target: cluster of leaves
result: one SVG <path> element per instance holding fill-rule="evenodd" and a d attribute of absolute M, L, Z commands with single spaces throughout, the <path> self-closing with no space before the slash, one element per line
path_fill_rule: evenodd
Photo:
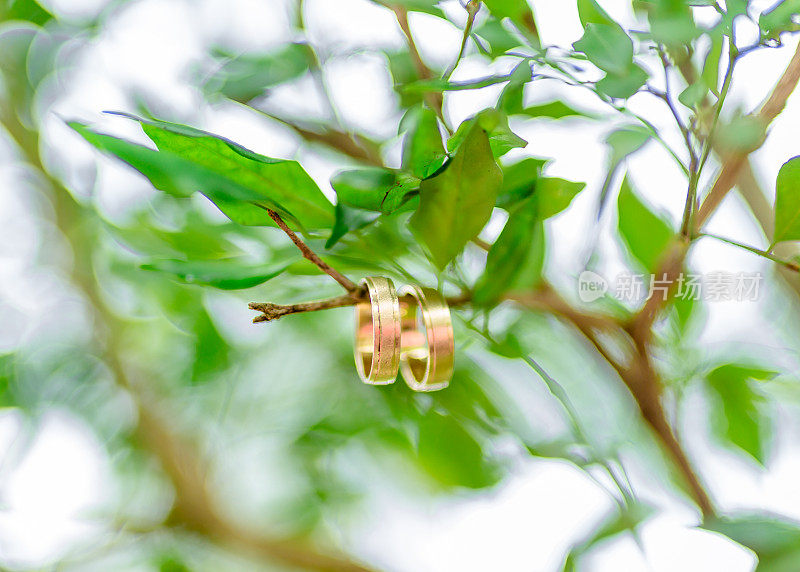
<path fill-rule="evenodd" d="M 119 159 L 143 175 L 163 196 L 154 199 L 158 215 L 139 213 L 134 224 L 112 223 L 86 207 L 83 241 L 86 260 L 105 260 L 88 273 L 112 283 L 119 281 L 136 286 L 132 315 L 146 315 L 154 305 L 167 318 L 169 329 L 130 321 L 144 363 L 173 364 L 158 373 L 177 380 L 206 385 L 214 397 L 230 382 L 229 372 L 252 357 L 225 336 L 209 308 L 208 288 L 228 291 L 258 288 L 284 297 L 319 295 L 318 271 L 278 234 L 260 231 L 275 224 L 268 211 L 277 213 L 338 269 L 356 274 L 380 273 L 422 282 L 434 273 L 443 287 L 469 292 L 474 319 L 465 319 L 464 335 L 470 342 L 483 338 L 488 349 L 504 359 L 529 360 L 523 337 L 514 331 L 527 315 L 498 330 L 504 308 L 494 312 L 507 294 L 533 290 L 544 281 L 548 244 L 547 221 L 568 208 L 586 185 L 547 175 L 547 160 L 529 156 L 515 160 L 527 143 L 512 128 L 524 121 L 605 118 L 559 101 L 531 103 L 528 96 L 536 82 L 553 79 L 587 89 L 612 113 L 607 139 L 608 170 L 597 218 L 616 195 L 617 233 L 632 269 L 655 272 L 676 232 L 675 224 L 636 193 L 631 176 L 622 173 L 627 158 L 650 143 L 667 146 L 652 122 L 628 108 L 627 99 L 655 91 L 647 60 L 653 55 L 679 69 L 682 65 L 698 71 L 685 77 L 677 99 L 699 139 L 714 139 L 729 149 L 750 148 L 763 138 L 763 128 L 743 117 L 720 115 L 732 74 L 732 63 L 740 51 L 779 44 L 783 34 L 800 29 L 798 0 L 784 0 L 760 16 L 757 46 L 737 47 L 732 39 L 735 19 L 749 18 L 747 1 L 634 0 L 634 11 L 650 24 L 634 32 L 617 23 L 595 0 L 577 0 L 583 34 L 570 51 L 541 48 L 532 9 L 522 0 L 486 0 L 473 29 L 471 20 L 464 39 L 488 62 L 512 62 L 510 73 L 454 82 L 447 71 L 422 73 L 414 47 L 385 54 L 399 106 L 402 161 L 392 168 L 383 162 L 384 143 L 344 128 L 330 117 L 310 125 L 278 117 L 311 143 L 348 156 L 329 183 L 336 195 L 334 203 L 297 161 L 260 155 L 220 135 L 152 117 L 118 113 L 139 123 L 152 146 L 106 134 L 78 120 L 68 124 L 92 146 Z M 564 439 L 576 442 L 545 444 L 531 436 L 523 416 L 477 362 L 462 354 L 451 388 L 434 399 L 409 392 L 401 383 L 376 393 L 354 383 L 346 340 L 331 339 L 328 317 L 298 317 L 295 325 L 280 326 L 307 338 L 320 339 L 335 358 L 325 371 L 328 379 L 308 401 L 326 404 L 324 410 L 309 403 L 297 408 L 313 411 L 291 426 L 289 445 L 309 484 L 288 507 L 296 526 L 309 531 L 320 524 L 325 509 L 340 508 L 358 495 L 324 466 L 336 450 L 344 450 L 354 439 L 399 455 L 441 488 L 485 489 L 498 483 L 509 463 L 493 453 L 492 441 L 513 433 L 524 449 L 537 456 L 558 455 L 582 466 L 601 464 L 614 454 L 594 451 L 575 434 Z M 776 376 L 771 370 L 741 363 L 704 364 L 701 376 L 713 413 L 712 428 L 721 441 L 766 464 L 770 447 L 770 407 L 763 382 Z M 267 53 L 238 55 L 222 48 L 211 49 L 215 72 L 202 80 L 201 90 L 212 102 L 229 98 L 277 118 L 268 108 L 270 90 L 316 75 L 322 63 L 312 45 L 294 41 Z M 0 18 L 28 23 L 0 33 L 0 66 L 14 112 L 28 119 L 38 84 L 56 64 L 63 28 L 35 1 L 11 0 L 0 4 Z M 705 524 L 756 551 L 765 570 L 768 564 L 790 562 L 797 552 L 799 528 L 774 519 L 731 519 Z M 800 157 L 782 167 L 778 179 L 774 243 L 800 240 Z M 567 568 L 603 540 L 634 529 L 653 513 L 640 503 L 631 501 L 570 552 Z M 452 92 L 502 86 L 496 105 L 450 127 L 439 103 Z M 492 218 L 506 219 L 485 257 L 485 267 L 470 277 L 462 268 L 464 256 Z M 38 398 L 25 393 L 10 355 L 0 357 L 0 405 L 17 406 Z M 435 0 L 398 0 L 386 7 L 445 18 Z M 231 222 L 213 221 L 196 210 L 198 193 L 214 204 Z M 710 29 L 697 25 L 692 11 L 703 6 L 720 14 Z M 103 372 L 86 359 L 79 372 L 101 384 Z M 694 175 L 679 151 L 668 149 L 690 179 Z M 478 317 L 501 315 L 492 332 Z M 257 256 L 241 244 L 267 243 Z"/>

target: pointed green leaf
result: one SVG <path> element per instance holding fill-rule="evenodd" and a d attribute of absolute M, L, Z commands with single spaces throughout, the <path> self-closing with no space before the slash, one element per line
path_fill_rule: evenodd
<path fill-rule="evenodd" d="M 419 106 L 409 110 L 401 121 L 400 132 L 406 132 L 403 144 L 402 164 L 404 169 L 421 179 L 429 177 L 443 165 L 447 157 L 443 142 L 438 120 L 435 113 L 426 107 Z"/>
<path fill-rule="evenodd" d="M 169 274 L 181 282 L 209 286 L 225 290 L 245 289 L 259 285 L 283 273 L 289 262 L 271 266 L 255 265 L 235 259 L 228 259 L 204 261 L 187 261 L 168 259 L 164 260 L 153 260 L 140 266 L 144 269 Z"/>
<path fill-rule="evenodd" d="M 629 251 L 638 262 L 649 272 L 655 272 L 663 255 L 674 235 L 671 225 L 665 218 L 654 213 L 634 192 L 627 177 L 623 181 L 618 200 L 619 219 L 618 224 L 619 232 Z"/>
<path fill-rule="evenodd" d="M 512 149 L 525 147 L 528 143 L 510 130 L 507 117 L 503 112 L 493 109 L 485 109 L 472 118 L 463 122 L 452 137 L 447 141 L 447 147 L 450 152 L 456 151 L 476 124 L 481 127 L 488 135 L 493 157 L 500 157 Z"/>
<path fill-rule="evenodd" d="M 719 438 L 734 445 L 746 452 L 762 465 L 764 464 L 766 446 L 771 430 L 771 419 L 760 410 L 760 405 L 764 400 L 764 396 L 756 391 L 751 380 L 765 380 L 775 376 L 775 372 L 732 364 L 728 364 L 715 369 L 707 377 L 707 384 L 712 393 L 713 430 Z"/>
<path fill-rule="evenodd" d="M 541 279 L 544 264 L 545 250 L 545 236 L 539 210 L 537 193 L 516 205 L 509 214 L 509 218 L 502 232 L 489 251 L 484 272 L 476 284 L 473 295 L 473 302 L 477 305 L 492 305 L 506 292 L 516 289 L 530 291 Z"/>
<path fill-rule="evenodd" d="M 762 34 L 766 38 L 778 39 L 783 32 L 791 32 L 800 30 L 800 0 L 782 0 L 771 9 L 762 13 L 759 19 L 759 24 Z"/>
<path fill-rule="evenodd" d="M 725 518 L 714 519 L 704 523 L 703 528 L 722 534 L 755 552 L 758 558 L 757 572 L 794 572 L 800 559 L 800 524 L 790 521 L 784 517 L 754 514 Z"/>
<path fill-rule="evenodd" d="M 340 203 L 359 209 L 380 212 L 384 214 L 389 214 L 395 211 L 406 201 L 409 194 L 418 191 L 420 183 L 419 179 L 401 172 L 375 167 L 339 171 L 331 180 L 331 184 L 336 192 Z"/>
<path fill-rule="evenodd" d="M 631 63 L 624 72 L 620 74 L 609 72 L 596 85 L 598 91 L 607 95 L 613 98 L 622 99 L 626 99 L 637 93 L 645 84 L 648 78 L 647 72 L 636 63 Z"/>
<path fill-rule="evenodd" d="M 595 0 L 577 0 L 577 4 L 580 20 L 582 25 L 595 24 L 613 25 L 616 23 Z"/>
<path fill-rule="evenodd" d="M 619 25 L 612 25 L 589 23 L 586 27 L 583 37 L 573 45 L 574 49 L 585 54 L 590 61 L 602 70 L 617 76 L 624 76 L 629 70 L 633 60 L 633 44 L 631 39 Z"/>
<path fill-rule="evenodd" d="M 800 156 L 791 159 L 782 166 L 777 177 L 776 186 L 775 221 L 774 244 L 783 241 L 800 240 Z"/>
<path fill-rule="evenodd" d="M 420 192 L 420 206 L 409 222 L 414 233 L 426 245 L 438 267 L 443 268 L 463 249 L 466 243 L 478 234 L 489 219 L 502 182 L 502 173 L 494 160 L 486 131 L 475 121 L 454 156 L 439 174 L 422 182 Z"/>
<path fill-rule="evenodd" d="M 205 81 L 203 88 L 207 94 L 219 93 L 231 99 L 245 103 L 263 94 L 269 88 L 297 78 L 309 69 L 309 47 L 302 44 L 288 44 L 278 51 L 265 54 L 246 53 L 238 56 L 218 50 L 213 55 L 219 60 L 223 61 L 218 70 Z"/>
<path fill-rule="evenodd" d="M 566 209 L 572 201 L 585 187 L 585 183 L 574 182 L 559 178 L 542 177 L 537 181 L 535 194 L 539 208 L 539 218 L 543 220 L 552 217 Z"/>
<path fill-rule="evenodd" d="M 529 157 L 511 165 L 503 166 L 503 183 L 497 201 L 497 206 L 508 210 L 520 201 L 525 199 L 535 192 L 537 182 L 541 175 L 542 169 L 547 162 L 546 160 Z"/>

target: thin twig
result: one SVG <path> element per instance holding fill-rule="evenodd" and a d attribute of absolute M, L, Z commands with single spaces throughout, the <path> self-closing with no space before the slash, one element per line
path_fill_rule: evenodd
<path fill-rule="evenodd" d="M 476 16 L 479 11 L 481 6 L 481 2 L 476 0 L 470 0 L 465 7 L 467 11 L 468 15 L 463 34 L 459 52 L 454 62 L 448 70 L 443 75 L 443 79 L 448 81 L 459 64 L 465 53 L 467 44 L 470 37 Z"/>
<path fill-rule="evenodd" d="M 298 248 L 306 259 L 310 261 L 331 277 L 345 289 L 348 293 L 356 293 L 360 288 L 356 284 L 325 262 L 300 239 L 295 232 L 290 229 L 283 220 L 278 213 L 265 207 L 261 207 L 266 211 L 279 228 L 281 228 Z"/>
<path fill-rule="evenodd" d="M 737 241 L 713 234 L 704 232 L 697 235 L 699 237 L 705 237 L 712 238 L 736 247 L 740 248 L 757 255 L 770 260 L 794 272 L 800 272 L 800 265 L 794 262 L 785 260 L 778 257 L 769 252 L 757 248 Z"/>

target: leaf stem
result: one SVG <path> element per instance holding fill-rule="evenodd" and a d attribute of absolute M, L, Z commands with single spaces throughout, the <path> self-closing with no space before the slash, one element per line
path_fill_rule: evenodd
<path fill-rule="evenodd" d="M 468 41 L 470 37 L 476 16 L 480 9 L 481 5 L 481 1 L 475 0 L 470 0 L 465 7 L 468 14 L 463 34 L 459 52 L 454 62 L 443 75 L 442 79 L 448 82 L 464 55 Z"/>

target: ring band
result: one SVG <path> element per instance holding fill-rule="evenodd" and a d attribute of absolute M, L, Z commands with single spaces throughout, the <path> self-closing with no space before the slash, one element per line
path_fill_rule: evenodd
<path fill-rule="evenodd" d="M 375 385 L 391 384 L 395 381 L 398 371 L 400 355 L 401 328 L 399 299 L 392 280 L 382 277 L 368 277 L 361 280 L 361 285 L 366 285 L 370 302 L 362 302 L 356 305 L 355 312 L 356 319 L 355 356 L 356 367 L 363 382 Z"/>
<path fill-rule="evenodd" d="M 413 286 L 403 286 L 398 293 L 401 298 L 408 296 L 414 299 L 415 304 L 403 304 L 402 333 L 402 346 L 400 360 L 400 370 L 408 386 L 415 391 L 434 391 L 447 387 L 453 374 L 454 362 L 454 337 L 449 307 L 443 297 L 436 289 Z"/>

